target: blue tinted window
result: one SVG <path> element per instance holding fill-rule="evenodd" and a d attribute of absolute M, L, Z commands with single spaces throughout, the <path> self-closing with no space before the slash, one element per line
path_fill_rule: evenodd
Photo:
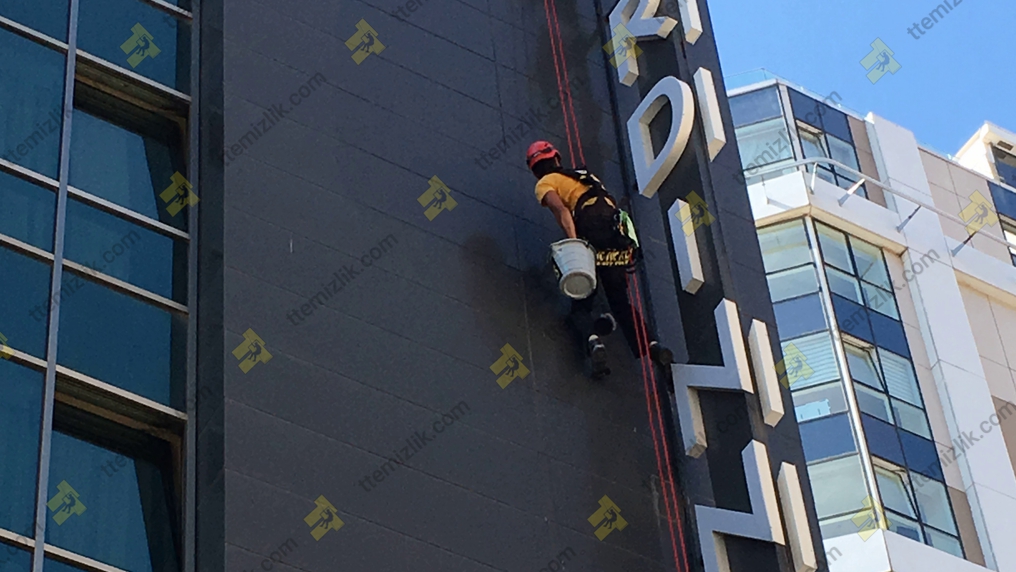
<path fill-rule="evenodd" d="M 48 189 L 43 188 L 14 176 L 0 171 L 0 206 L 0 232 L 47 251 L 53 251 L 53 233 L 55 217 L 56 194 Z"/>
<path fill-rule="evenodd" d="M 864 307 L 841 296 L 833 294 L 832 299 L 839 326 L 843 332 L 872 343 L 875 342 L 869 321 L 869 311 Z"/>
<path fill-rule="evenodd" d="M 824 111 L 819 102 L 793 89 L 788 90 L 791 105 L 795 119 L 801 120 L 807 124 L 821 129 L 821 115 Z"/>
<path fill-rule="evenodd" d="M 67 233 L 65 254 L 68 259 L 166 297 L 181 301 L 185 300 L 186 289 L 184 284 L 179 284 L 174 295 L 174 260 L 180 269 L 178 282 L 183 282 L 185 268 L 186 246 L 166 236 L 141 227 L 72 199 L 67 208 Z"/>
<path fill-rule="evenodd" d="M 81 0 L 78 33 L 79 47 L 110 62 L 187 94 L 189 81 L 189 26 L 161 11 L 137 0 Z"/>
<path fill-rule="evenodd" d="M 0 28 L 0 59 L 3 63 L 0 73 L 0 157 L 53 178 L 57 178 L 65 61 L 64 55 Z M 24 3 L 23 0 L 9 0 L 13 2 Z"/>
<path fill-rule="evenodd" d="M 944 482 L 944 477 L 939 462 L 937 450 L 933 442 L 900 429 L 899 433 L 906 459 L 906 464 L 911 470 Z"/>
<path fill-rule="evenodd" d="M 49 487 L 49 523 L 46 529 L 47 542 L 125 570 L 144 572 L 177 570 L 170 525 L 165 483 L 158 468 L 147 461 L 122 455 L 55 430 L 53 434 Z"/>
<path fill-rule="evenodd" d="M 52 37 L 66 42 L 69 19 L 69 0 L 0 0 L 0 15 L 4 16 Z"/>
<path fill-rule="evenodd" d="M 866 414 L 861 414 L 862 424 L 870 453 L 902 466 L 906 465 L 900 441 L 894 426 Z"/>
<path fill-rule="evenodd" d="M 997 212 L 1006 216 L 1012 219 L 1016 219 L 1016 193 L 992 182 L 988 182 L 995 208 Z M 1016 187 L 1016 183 L 1009 181 L 1005 181 L 1011 186 Z"/>
<path fill-rule="evenodd" d="M 0 553 L 0 570 L 15 572 L 26 572 L 31 570 L 31 553 L 9 545 L 3 544 L 3 549 Z"/>
<path fill-rule="evenodd" d="M 0 247 L 0 292 L 3 292 L 3 303 L 0 303 L 0 331 L 7 339 L 7 345 L 44 359 L 45 355 L 50 279 L 50 265 L 17 253 L 4 247 Z"/>
<path fill-rule="evenodd" d="M 781 339 L 788 339 L 826 329 L 826 324 L 820 295 L 818 293 L 773 304 L 779 332 Z"/>
<path fill-rule="evenodd" d="M 81 189 L 149 217 L 181 228 L 186 218 L 185 212 L 170 216 L 158 195 L 172 185 L 172 175 L 182 169 L 182 159 L 178 147 L 120 126 L 80 110 L 75 110 L 71 145 L 70 184 Z"/>
<path fill-rule="evenodd" d="M 732 97 L 729 100 L 732 118 L 735 128 L 769 119 L 782 116 L 782 110 L 780 104 L 777 88 L 772 87 L 751 92 Z"/>
<path fill-rule="evenodd" d="M 33 530 L 40 427 L 42 407 L 43 374 L 0 358 L 0 460 L 0 489 L 2 493 L 0 505 L 0 527 L 28 537 L 34 536 Z"/>
<path fill-rule="evenodd" d="M 185 319 L 65 271 L 62 286 L 68 291 L 62 303 L 58 363 L 165 405 L 180 406 L 185 334 Z"/>
<path fill-rule="evenodd" d="M 904 329 L 902 323 L 892 319 L 878 312 L 869 312 L 869 317 L 871 322 L 871 326 L 874 331 L 874 342 L 878 345 L 898 354 L 909 357 L 910 355 Z"/>
<path fill-rule="evenodd" d="M 849 122 L 846 114 L 827 105 L 822 104 L 824 111 L 822 114 L 822 127 L 825 132 L 851 144 L 853 143 L 852 134 L 849 127 Z"/>
<path fill-rule="evenodd" d="M 43 572 L 81 572 L 81 569 L 75 568 L 69 565 L 53 559 L 46 558 L 44 562 Z"/>
<path fill-rule="evenodd" d="M 806 460 L 812 462 L 856 451 L 855 443 L 848 416 L 845 413 L 803 423 L 799 427 Z"/>

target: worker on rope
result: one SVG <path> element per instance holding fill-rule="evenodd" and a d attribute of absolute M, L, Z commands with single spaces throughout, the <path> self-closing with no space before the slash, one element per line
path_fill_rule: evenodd
<path fill-rule="evenodd" d="M 603 337 L 611 333 L 620 324 L 633 354 L 641 358 L 644 354 L 637 341 L 636 328 L 642 326 L 643 315 L 639 309 L 633 309 L 628 296 L 627 279 L 635 270 L 638 245 L 631 220 L 595 176 L 583 169 L 567 169 L 562 166 L 560 153 L 548 141 L 536 141 L 528 147 L 526 163 L 538 180 L 535 190 L 537 201 L 552 212 L 567 237 L 585 239 L 596 251 L 597 292 L 582 300 L 573 300 L 569 321 L 585 348 L 592 365 L 592 376 L 598 379 L 610 374 Z M 650 357 L 658 364 L 668 366 L 673 360 L 672 352 L 654 340 L 648 344 Z M 594 302 L 601 289 L 606 296 L 611 312 L 592 318 Z"/>

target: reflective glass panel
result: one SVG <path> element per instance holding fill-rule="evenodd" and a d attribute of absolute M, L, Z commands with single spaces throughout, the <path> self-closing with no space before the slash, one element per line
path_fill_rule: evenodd
<path fill-rule="evenodd" d="M 863 280 L 887 290 L 892 288 L 881 250 L 875 246 L 851 237 L 850 242 L 858 275 Z"/>
<path fill-rule="evenodd" d="M 821 158 L 829 156 L 825 148 L 824 142 L 821 134 L 814 133 L 809 130 L 799 128 L 798 131 L 802 147 L 804 158 Z"/>
<path fill-rule="evenodd" d="M 51 525 L 46 528 L 47 542 L 125 570 L 147 572 L 177 570 L 169 517 L 170 512 L 161 471 L 154 465 L 141 459 L 129 457 L 59 431 L 53 431 L 50 474 L 49 515 Z"/>
<path fill-rule="evenodd" d="M 832 299 L 837 321 L 842 331 L 847 334 L 868 342 L 874 342 L 870 320 L 871 311 L 864 306 L 836 294 L 832 294 Z"/>
<path fill-rule="evenodd" d="M 847 298 L 857 303 L 862 303 L 862 295 L 859 283 L 853 276 L 840 271 L 828 265 L 826 268 L 830 291 Z"/>
<path fill-rule="evenodd" d="M 923 406 L 919 388 L 913 368 L 909 360 L 883 349 L 879 349 L 879 355 L 889 393 L 894 397 L 900 398 L 918 406 Z"/>
<path fill-rule="evenodd" d="M 0 157 L 54 179 L 57 179 L 60 138 L 65 59 L 62 54 L 0 28 L 0 60 L 4 65 L 0 69 Z M 25 4 L 24 0 L 7 0 L 11 3 Z"/>
<path fill-rule="evenodd" d="M 65 271 L 63 278 L 63 288 L 74 291 L 63 302 L 59 335 L 58 363 L 162 404 L 178 407 L 182 404 L 183 359 L 186 329 L 184 318 Z"/>
<path fill-rule="evenodd" d="M 182 92 L 188 93 L 190 33 L 189 26 L 157 9 L 137 0 L 81 0 L 78 33 L 78 42 L 81 49 L 122 67 Z"/>
<path fill-rule="evenodd" d="M 823 259 L 826 263 L 834 266 L 850 274 L 854 273 L 853 267 L 851 263 L 846 241 L 844 234 L 829 227 L 822 224 L 816 224 L 817 232 L 822 253 Z"/>
<path fill-rule="evenodd" d="M 799 423 L 847 411 L 847 407 L 841 383 L 836 381 L 834 383 L 793 392 L 793 400 L 797 419 Z"/>
<path fill-rule="evenodd" d="M 869 312 L 869 318 L 871 327 L 873 334 L 874 342 L 880 347 L 904 356 L 909 356 L 910 354 L 905 332 L 901 322 L 883 314 L 875 312 Z"/>
<path fill-rule="evenodd" d="M 868 496 L 862 472 L 860 459 L 857 455 L 821 463 L 810 464 L 807 470 L 812 486 L 816 511 L 819 518 L 847 513 L 856 513 L 864 507 L 863 502 Z"/>
<path fill-rule="evenodd" d="M 791 389 L 796 391 L 841 378 L 835 357 L 831 335 L 828 331 L 781 342 L 784 360 L 790 355 L 792 362 L 797 363 L 793 356 L 799 356 L 803 362 L 799 372 L 789 381 Z"/>
<path fill-rule="evenodd" d="M 77 109 L 74 113 L 74 127 L 71 140 L 70 184 L 76 187 L 151 218 L 182 229 L 186 228 L 186 208 L 172 215 L 166 209 L 167 203 L 158 196 L 173 184 L 172 176 L 183 169 L 179 145 L 144 135 Z"/>
<path fill-rule="evenodd" d="M 802 219 L 759 229 L 758 234 L 766 272 L 770 273 L 811 262 L 811 252 Z"/>
<path fill-rule="evenodd" d="M 186 298 L 185 273 L 186 244 L 129 222 L 125 220 L 72 199 L 68 202 L 67 215 L 67 233 L 65 254 L 68 259 L 171 299 L 183 303 Z M 174 265 L 179 269 L 174 289 Z"/>
<path fill-rule="evenodd" d="M 830 152 L 830 157 L 835 160 L 855 170 L 860 171 L 855 150 L 851 144 L 827 132 L 826 136 Z M 838 172 L 842 172 L 841 168 Z"/>
<path fill-rule="evenodd" d="M 959 558 L 964 558 L 962 546 L 958 538 L 943 533 L 926 527 L 925 532 L 927 538 L 928 544 L 938 549 L 953 555 Z"/>
<path fill-rule="evenodd" d="M 823 540 L 827 541 L 841 536 L 852 535 L 856 535 L 859 530 L 859 526 L 852 521 L 857 513 L 849 513 L 844 515 L 824 519 L 820 521 L 820 532 Z M 835 554 L 831 548 L 830 553 Z"/>
<path fill-rule="evenodd" d="M 82 572 L 81 569 L 73 567 L 57 560 L 46 558 L 44 563 L 43 572 Z"/>
<path fill-rule="evenodd" d="M 865 349 L 849 344 L 844 344 L 844 346 L 851 377 L 855 380 L 875 388 L 884 390 L 879 373 L 875 355 L 871 350 Z"/>
<path fill-rule="evenodd" d="M 773 304 L 779 333 L 782 338 L 792 338 L 826 329 L 826 323 L 820 295 L 816 294 L 796 298 Z"/>
<path fill-rule="evenodd" d="M 767 277 L 772 301 L 776 302 L 819 291 L 819 287 L 815 270 L 813 264 L 804 266 L 772 274 Z"/>
<path fill-rule="evenodd" d="M 776 86 L 754 91 L 729 98 L 729 105 L 734 126 L 738 127 L 777 117 L 782 117 L 782 111 Z"/>
<path fill-rule="evenodd" d="M 953 517 L 947 492 L 944 484 L 934 481 L 927 481 L 915 488 L 916 499 L 921 513 L 921 520 L 925 523 L 955 535 L 958 533 Z"/>
<path fill-rule="evenodd" d="M 735 134 L 742 159 L 742 168 L 746 170 L 749 175 L 755 174 L 757 168 L 783 160 L 792 158 L 793 154 L 786 125 L 782 117 L 774 119 L 736 129 Z"/>
<path fill-rule="evenodd" d="M 855 441 L 849 418 L 846 414 L 841 414 L 799 424 L 800 434 L 806 460 L 812 462 L 838 456 L 856 451 Z"/>
<path fill-rule="evenodd" d="M 49 304 L 48 303 L 50 284 L 50 265 L 0 246 L 0 292 L 3 292 L 3 301 L 0 305 L 0 334 L 5 335 L 7 345 L 45 360 L 46 336 Z"/>
<path fill-rule="evenodd" d="M 53 232 L 55 220 L 56 193 L 4 172 L 0 171 L 0 202 L 3 206 L 0 210 L 0 232 L 49 252 L 53 250 Z"/>
<path fill-rule="evenodd" d="M 913 503 L 913 493 L 905 470 L 900 468 L 893 470 L 876 464 L 874 468 L 880 494 L 885 507 L 893 511 L 915 518 L 918 516 Z"/>
<path fill-rule="evenodd" d="M 11 545 L 4 544 L 0 544 L 3 549 L 0 553 L 0 570 L 14 572 L 27 572 L 31 570 L 32 556 L 30 552 L 18 548 Z"/>
<path fill-rule="evenodd" d="M 931 439 L 931 433 L 923 410 L 912 406 L 893 398 L 892 403 L 892 407 L 898 420 L 899 426 L 910 431 L 926 438 Z"/>
<path fill-rule="evenodd" d="M 899 321 L 899 316 L 894 298 L 891 292 L 876 287 L 862 281 L 861 285 L 863 289 L 866 305 L 879 313 Z"/>
<path fill-rule="evenodd" d="M 896 513 L 887 512 L 886 516 L 889 523 L 889 530 L 896 533 L 916 541 L 924 543 L 923 536 L 920 525 L 914 520 Z"/>
<path fill-rule="evenodd" d="M 0 461 L 0 499 L 0 527 L 28 537 L 33 536 L 33 529 L 43 389 L 43 373 L 18 365 L 6 359 L 0 359 Z"/>
<path fill-rule="evenodd" d="M 888 423 L 894 423 L 888 399 L 883 393 L 869 389 L 860 384 L 854 386 L 859 407 L 862 412 L 867 413 L 880 419 Z"/>
<path fill-rule="evenodd" d="M 69 0 L 33 0 L 29 2 L 24 0 L 0 0 L 0 15 L 57 39 L 66 42 L 68 29 L 69 15 Z"/>
<path fill-rule="evenodd" d="M 894 426 L 869 415 L 861 413 L 863 428 L 871 454 L 887 460 L 896 465 L 906 465 L 906 461 L 900 441 L 899 433 Z"/>
<path fill-rule="evenodd" d="M 936 447 L 932 441 L 905 431 L 899 431 L 898 436 L 905 454 L 906 466 L 915 471 L 940 481 L 944 481 L 944 476 L 942 472 Z"/>
<path fill-rule="evenodd" d="M 827 105 L 823 104 L 824 110 L 822 114 L 822 127 L 828 136 L 834 136 L 851 144 L 853 140 L 850 130 L 847 116 L 842 112 Z"/>

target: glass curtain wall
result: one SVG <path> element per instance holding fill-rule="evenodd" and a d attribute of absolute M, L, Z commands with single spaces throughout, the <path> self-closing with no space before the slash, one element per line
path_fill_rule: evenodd
<path fill-rule="evenodd" d="M 758 233 L 784 357 L 777 369 L 783 384 L 791 389 L 822 534 L 825 539 L 851 534 L 869 534 L 877 525 L 963 558 L 963 550 L 903 327 L 883 252 L 877 247 L 810 219 L 798 219 L 759 229 Z"/>
<path fill-rule="evenodd" d="M 0 309 L 0 567 L 4 572 L 102 570 L 169 572 L 180 570 L 183 550 L 182 520 L 187 348 L 189 218 L 198 193 L 187 183 L 191 23 L 190 0 L 34 0 L 30 2 L 0 0 L 0 211 L 0 286 L 5 294 Z"/>

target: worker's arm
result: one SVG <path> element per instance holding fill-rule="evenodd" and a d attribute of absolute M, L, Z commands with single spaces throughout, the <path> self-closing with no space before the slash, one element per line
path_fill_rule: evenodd
<path fill-rule="evenodd" d="M 563 202 L 557 192 L 551 191 L 544 196 L 542 202 L 543 206 L 551 210 L 560 226 L 568 238 L 577 238 L 574 221 L 570 211 Z"/>

